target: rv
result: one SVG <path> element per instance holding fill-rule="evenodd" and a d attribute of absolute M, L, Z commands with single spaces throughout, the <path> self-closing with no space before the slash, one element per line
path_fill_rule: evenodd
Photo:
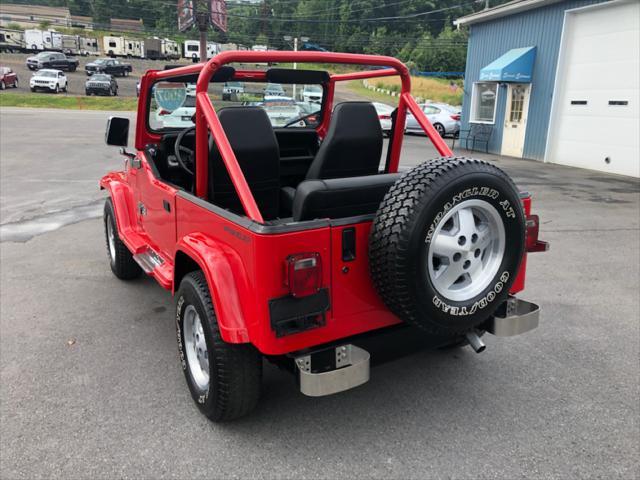
<path fill-rule="evenodd" d="M 62 34 L 53 30 L 44 31 L 37 29 L 29 29 L 24 31 L 25 48 L 34 52 L 46 50 L 51 51 L 62 51 Z"/>
<path fill-rule="evenodd" d="M 134 39 L 126 38 L 125 41 L 125 51 L 127 56 L 130 57 L 145 58 L 144 45 L 144 41 Z"/>
<path fill-rule="evenodd" d="M 126 56 L 127 52 L 125 46 L 125 38 L 120 36 L 103 36 L 103 48 L 104 54 L 111 57 L 122 56 Z"/>
<path fill-rule="evenodd" d="M 167 59 L 180 59 L 180 51 L 179 44 L 175 41 L 165 38 L 163 41 L 163 50 L 164 54 Z"/>
<path fill-rule="evenodd" d="M 93 38 L 79 37 L 80 50 L 80 54 L 84 56 L 89 55 L 98 55 L 99 53 L 98 41 L 97 38 Z"/>
<path fill-rule="evenodd" d="M 144 43 L 145 57 L 151 59 L 176 59 L 180 58 L 179 48 L 177 42 L 169 39 L 161 39 L 157 37 L 145 39 Z"/>
<path fill-rule="evenodd" d="M 80 53 L 80 47 L 79 36 L 75 35 L 61 35 L 61 48 L 64 54 L 76 55 Z"/>
<path fill-rule="evenodd" d="M 185 40 L 183 47 L 183 57 L 194 60 L 200 60 L 200 46 L 199 41 L 193 40 Z M 219 51 L 219 44 L 212 42 L 207 42 L 207 58 L 211 58 L 216 55 Z"/>
<path fill-rule="evenodd" d="M 6 28 L 0 28 L 0 51 L 5 52 L 9 52 L 13 53 L 22 51 L 25 47 L 24 37 L 24 33 L 19 30 L 10 29 Z"/>

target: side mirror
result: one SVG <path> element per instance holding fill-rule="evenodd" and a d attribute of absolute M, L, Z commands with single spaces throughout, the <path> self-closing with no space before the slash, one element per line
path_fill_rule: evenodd
<path fill-rule="evenodd" d="M 108 119 L 105 138 L 106 145 L 126 147 L 128 143 L 129 122 L 130 124 L 129 118 L 115 117 L 112 116 Z"/>

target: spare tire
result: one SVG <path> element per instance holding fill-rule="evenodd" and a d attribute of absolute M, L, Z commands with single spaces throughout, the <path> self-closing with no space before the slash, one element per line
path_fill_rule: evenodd
<path fill-rule="evenodd" d="M 525 245 L 525 219 L 518 191 L 510 178 L 502 170 L 484 161 L 464 158 L 440 158 L 422 164 L 405 173 L 389 190 L 379 208 L 372 226 L 369 242 L 370 272 L 373 283 L 388 308 L 404 321 L 434 334 L 444 335 L 465 333 L 489 318 L 506 298 L 518 271 Z"/>

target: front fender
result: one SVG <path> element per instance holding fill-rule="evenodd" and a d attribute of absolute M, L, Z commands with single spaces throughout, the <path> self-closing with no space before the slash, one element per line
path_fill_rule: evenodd
<path fill-rule="evenodd" d="M 237 252 L 201 233 L 192 233 L 180 239 L 177 245 L 176 252 L 181 252 L 191 258 L 200 268 L 204 273 L 211 294 L 220 332 L 223 340 L 228 343 L 250 343 L 245 316 L 242 307 L 240 291 L 248 291 L 248 284 L 246 272 Z M 177 271 L 178 253 L 176 253 L 176 266 L 175 271 Z M 178 287 L 174 281 L 174 290 Z"/>
<path fill-rule="evenodd" d="M 100 188 L 108 191 L 112 201 L 115 213 L 117 229 L 120 237 L 123 242 L 132 253 L 138 253 L 145 248 L 145 244 L 139 237 L 136 230 L 136 223 L 135 202 L 133 192 L 130 186 L 126 181 L 122 172 L 111 172 L 100 179 Z"/>

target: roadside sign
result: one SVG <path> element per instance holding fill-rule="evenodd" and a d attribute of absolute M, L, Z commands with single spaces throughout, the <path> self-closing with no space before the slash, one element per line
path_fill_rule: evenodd
<path fill-rule="evenodd" d="M 213 27 L 218 29 L 223 32 L 227 32 L 227 21 L 226 0 L 211 0 L 210 5 L 210 20 Z"/>
<path fill-rule="evenodd" d="M 178 0 L 177 9 L 178 7 L 178 27 L 180 31 L 185 31 L 193 26 L 195 22 L 195 8 L 193 0 Z"/>

